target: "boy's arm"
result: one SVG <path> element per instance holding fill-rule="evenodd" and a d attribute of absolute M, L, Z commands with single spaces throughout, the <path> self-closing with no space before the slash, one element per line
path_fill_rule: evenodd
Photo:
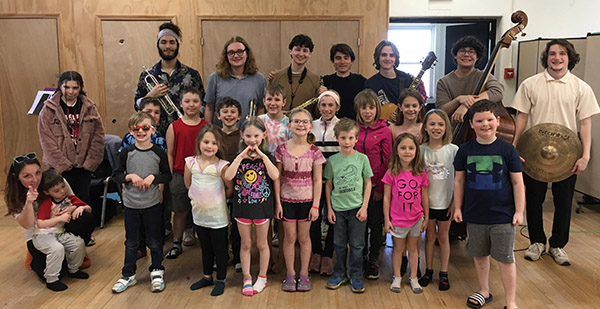
<path fill-rule="evenodd" d="M 336 218 L 332 205 L 331 199 L 333 187 L 333 183 L 331 179 L 327 179 L 326 182 L 325 188 L 326 188 L 325 192 L 326 198 L 326 202 L 328 210 L 328 219 L 331 224 L 335 224 L 336 222 Z"/>
<path fill-rule="evenodd" d="M 523 223 L 523 214 L 525 207 L 525 188 L 522 175 L 522 172 L 510 172 L 510 177 L 513 188 L 513 192 L 515 205 L 515 213 L 513 217 L 512 225 L 518 225 Z"/>
<path fill-rule="evenodd" d="M 77 209 L 82 209 L 82 211 L 92 212 L 92 208 L 86 203 L 84 202 L 76 196 L 74 195 L 70 195 L 69 198 L 71 202 L 71 204 L 77 207 Z"/>
<path fill-rule="evenodd" d="M 37 219 L 37 227 L 40 228 L 44 228 L 51 227 L 61 222 L 65 222 L 66 223 L 70 222 L 71 217 L 71 213 L 64 213 L 62 214 L 49 219 Z"/>
<path fill-rule="evenodd" d="M 158 155 L 160 159 L 159 166 L 159 174 L 154 174 L 154 178 L 151 184 L 167 184 L 172 180 L 171 166 L 169 166 L 169 161 L 166 153 L 157 146 L 155 146 L 151 149 Z"/>
<path fill-rule="evenodd" d="M 363 184 L 364 189 L 363 194 L 363 202 L 357 214 L 357 217 L 359 221 L 364 222 L 367 218 L 367 211 L 371 193 L 372 186 L 371 177 L 368 177 L 364 178 L 364 186 Z"/>
<path fill-rule="evenodd" d="M 112 176 L 113 181 L 120 185 L 125 182 L 126 182 L 126 173 L 125 175 L 126 170 L 127 152 L 127 148 L 124 149 L 118 153 L 117 160 Z"/>
<path fill-rule="evenodd" d="M 462 207 L 464 196 L 464 187 L 466 171 L 455 171 L 454 188 L 454 198 L 453 202 L 454 206 L 453 205 L 454 213 L 453 219 L 457 222 L 462 222 Z"/>
<path fill-rule="evenodd" d="M 173 165 L 174 159 L 173 155 L 174 139 L 174 133 L 173 124 L 170 124 L 166 132 L 166 137 L 165 137 L 167 145 L 167 150 L 168 164 L 171 174 L 173 170 Z"/>
<path fill-rule="evenodd" d="M 207 121 L 210 125 L 212 122 L 215 108 L 215 104 L 213 103 L 205 103 L 204 116 L 204 120 Z"/>

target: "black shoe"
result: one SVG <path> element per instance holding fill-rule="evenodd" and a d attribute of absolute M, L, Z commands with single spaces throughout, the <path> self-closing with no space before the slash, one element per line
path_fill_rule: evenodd
<path fill-rule="evenodd" d="M 432 281 L 433 270 L 431 269 L 426 269 L 426 273 L 418 280 L 420 286 L 425 287 Z"/>
<path fill-rule="evenodd" d="M 51 290 L 56 292 L 65 290 L 68 288 L 65 284 L 58 280 L 59 281 L 57 281 L 50 283 L 46 283 L 46 287 Z"/>
<path fill-rule="evenodd" d="M 380 277 L 379 270 L 379 265 L 376 263 L 374 263 L 370 262 L 365 272 L 366 277 L 369 279 L 377 279 Z"/>
<path fill-rule="evenodd" d="M 76 271 L 78 272 L 73 273 L 69 273 L 69 276 L 74 278 L 81 279 L 88 279 L 89 277 L 90 276 L 86 273 L 80 270 Z"/>

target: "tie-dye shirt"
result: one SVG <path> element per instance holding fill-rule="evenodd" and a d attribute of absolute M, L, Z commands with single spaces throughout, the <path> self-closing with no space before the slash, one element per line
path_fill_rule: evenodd
<path fill-rule="evenodd" d="M 316 145 L 311 145 L 305 153 L 300 156 L 294 156 L 288 152 L 287 143 L 283 143 L 277 149 L 275 153 L 275 158 L 278 163 L 281 162 L 283 166 L 282 172 L 280 177 L 281 185 L 281 201 L 285 202 L 298 203 L 313 202 L 313 166 L 317 165 L 321 165 L 327 161 Z"/>
<path fill-rule="evenodd" d="M 221 175 L 223 168 L 227 166 L 229 162 L 222 160 L 207 166 L 202 170 L 195 157 L 185 157 L 185 162 L 187 167 L 191 172 L 191 184 L 189 190 L 188 195 L 191 200 L 193 222 L 198 226 L 215 229 L 226 227 L 228 224 L 228 214 L 226 202 L 225 187 Z"/>
<path fill-rule="evenodd" d="M 292 138 L 292 134 L 288 127 L 289 122 L 289 118 L 284 115 L 280 120 L 276 120 L 272 119 L 266 114 L 262 114 L 257 117 L 262 120 L 267 130 L 267 134 L 269 146 L 269 151 L 274 154 L 278 146 L 286 142 Z"/>

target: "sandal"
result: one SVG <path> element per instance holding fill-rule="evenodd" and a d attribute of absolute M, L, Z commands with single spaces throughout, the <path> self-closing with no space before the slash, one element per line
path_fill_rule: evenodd
<path fill-rule="evenodd" d="M 491 302 L 493 298 L 492 294 L 490 293 L 488 298 L 485 298 L 482 293 L 476 292 L 469 296 L 466 303 L 466 305 L 470 308 L 480 308 Z"/>
<path fill-rule="evenodd" d="M 167 259 L 176 259 L 182 252 L 183 251 L 181 247 L 173 246 L 168 252 L 166 256 Z"/>

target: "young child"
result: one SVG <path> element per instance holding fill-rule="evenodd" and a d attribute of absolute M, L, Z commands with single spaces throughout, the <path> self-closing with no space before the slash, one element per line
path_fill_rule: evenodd
<path fill-rule="evenodd" d="M 513 252 L 514 248 L 515 226 L 522 223 L 525 204 L 525 191 L 522 175 L 522 165 L 517 151 L 511 144 L 496 138 L 496 132 L 500 119 L 497 113 L 495 103 L 487 100 L 481 100 L 472 105 L 469 111 L 469 122 L 476 135 L 476 139 L 461 145 L 454 160 L 454 166 L 456 171 L 454 185 L 454 212 L 453 219 L 457 222 L 465 221 L 467 225 L 468 240 L 467 249 L 474 259 L 480 290 L 467 298 L 467 307 L 479 308 L 492 301 L 489 284 L 490 255 L 497 261 L 505 293 L 506 308 L 516 308 L 517 271 Z"/>
<path fill-rule="evenodd" d="M 236 100 L 230 97 L 226 97 L 217 103 L 216 110 L 216 117 L 220 120 L 222 125 L 223 145 L 222 149 L 225 161 L 231 162 L 235 159 L 238 149 L 241 136 L 240 131 L 237 126 L 242 116 L 242 108 L 240 103 Z M 233 256 L 231 263 L 233 265 L 236 272 L 241 272 L 240 250 L 241 242 L 240 236 L 237 227 L 237 223 L 233 220 L 232 213 L 232 207 L 231 200 L 228 200 L 228 206 L 230 210 L 231 221 L 230 230 L 230 239 Z M 231 197 L 228 193 L 227 198 Z"/>
<path fill-rule="evenodd" d="M 290 122 L 289 126 L 293 136 L 291 140 L 280 145 L 275 153 L 275 157 L 280 175 L 280 187 L 275 186 L 275 201 L 276 207 L 275 214 L 277 218 L 283 221 L 283 227 L 286 235 L 283 242 L 283 251 L 287 268 L 287 275 L 282 284 L 282 289 L 287 292 L 302 291 L 309 291 L 311 287 L 310 277 L 308 275 L 308 266 L 311 254 L 311 243 L 309 233 L 311 222 L 316 220 L 319 216 L 319 203 L 322 187 L 322 164 L 325 163 L 325 159 L 317 146 L 313 145 L 314 137 L 311 132 L 312 126 L 312 116 L 306 109 L 294 109 L 290 114 Z M 295 245 L 297 239 L 300 245 L 301 266 L 299 279 L 297 281 L 294 266 Z"/>
<path fill-rule="evenodd" d="M 160 103 L 157 98 L 144 98 L 140 101 L 139 110 L 147 113 L 155 119 L 155 123 L 159 123 L 160 119 L 161 111 L 161 107 Z M 151 137 L 150 142 L 162 148 L 165 152 L 167 151 L 166 142 L 163 134 L 157 129 L 155 133 Z M 119 151 L 121 151 L 128 146 L 135 144 L 135 137 L 129 132 L 124 135 Z"/>
<path fill-rule="evenodd" d="M 189 195 L 192 205 L 192 212 L 194 223 L 194 228 L 200 240 L 202 251 L 203 278 L 191 285 L 191 290 L 196 290 L 213 284 L 213 263 L 216 262 L 217 270 L 217 279 L 216 284 L 212 291 L 210 296 L 217 296 L 222 295 L 224 291 L 228 257 L 227 227 L 229 223 L 226 202 L 226 191 L 222 176 L 230 163 L 223 159 L 223 141 L 221 131 L 216 125 L 205 125 L 196 138 L 196 145 L 195 156 L 187 157 L 184 176 L 185 184 L 189 191 Z"/>
<path fill-rule="evenodd" d="M 310 232 L 312 251 L 313 252 L 309 266 L 309 272 L 314 272 L 329 276 L 333 274 L 333 265 L 332 260 L 334 247 L 333 242 L 334 227 L 326 221 L 327 216 L 326 214 L 327 206 L 325 194 L 321 194 L 319 210 L 319 216 L 316 221 L 312 222 Z M 334 136 L 333 128 L 339 120 L 336 115 L 340 108 L 340 98 L 336 91 L 328 90 L 319 95 L 318 107 L 321 117 L 317 120 L 313 121 L 313 127 L 311 131 L 315 137 L 315 144 L 326 159 L 332 155 L 339 152 L 340 147 Z M 326 237 L 323 245 L 321 241 L 321 223 L 325 217 L 325 222 L 327 229 Z M 325 179 L 323 179 L 323 187 L 322 192 L 325 192 Z"/>
<path fill-rule="evenodd" d="M 182 245 L 182 239 L 186 225 L 186 216 L 191 209 L 191 205 L 187 189 L 184 182 L 185 158 L 194 155 L 194 151 L 195 147 L 194 143 L 197 136 L 202 127 L 208 123 L 200 117 L 200 109 L 202 102 L 201 92 L 195 88 L 190 87 L 184 89 L 182 93 L 181 104 L 184 114 L 184 116 L 170 124 L 167 130 L 166 136 L 168 161 L 173 177 L 169 184 L 169 188 L 172 197 L 173 219 L 173 246 L 167 253 L 166 258 L 171 259 L 175 259 L 183 252 Z M 187 236 L 193 244 L 194 238 L 193 231 L 187 230 Z"/>
<path fill-rule="evenodd" d="M 439 290 L 445 291 L 450 288 L 448 277 L 448 265 L 450 253 L 449 232 L 452 214 L 452 202 L 454 178 L 454 167 L 452 163 L 459 147 L 451 143 L 452 138 L 450 121 L 448 116 L 443 110 L 435 109 L 428 112 L 425 116 L 422 131 L 423 143 L 420 147 L 429 184 L 428 190 L 429 198 L 429 219 L 427 228 L 425 253 L 426 257 L 426 272 L 419 280 L 419 284 L 424 287 L 430 283 L 433 277 L 433 261 L 436 239 L 439 241 L 440 255 Z"/>
<path fill-rule="evenodd" d="M 401 260 L 407 248 L 410 264 L 410 284 L 414 294 L 422 293 L 422 289 L 418 282 L 417 272 L 419 255 L 419 238 L 426 227 L 429 215 L 429 205 L 427 189 L 428 179 L 423 169 L 423 163 L 416 138 L 411 133 L 402 133 L 394 140 L 393 153 L 389 163 L 389 169 L 383 177 L 384 189 L 384 203 L 385 231 L 392 235 L 394 247 L 392 256 L 394 276 L 390 288 L 392 292 L 401 293 Z"/>
<path fill-rule="evenodd" d="M 278 146 L 288 141 L 293 136 L 288 126 L 289 122 L 289 118 L 284 113 L 282 108 L 286 104 L 284 88 L 278 84 L 272 84 L 267 87 L 265 94 L 264 103 L 266 114 L 259 115 L 258 118 L 263 121 L 267 130 L 267 134 L 269 145 L 269 151 L 274 154 Z"/>
<path fill-rule="evenodd" d="M 224 180 L 229 181 L 234 180 L 235 193 L 232 197 L 233 201 L 233 216 L 237 223 L 242 242 L 240 255 L 241 259 L 243 279 L 242 295 L 249 296 L 261 292 L 267 284 L 267 271 L 270 255 L 268 241 L 269 219 L 273 218 L 273 181 L 279 179 L 279 171 L 273 162 L 274 160 L 268 151 L 267 133 L 264 124 L 260 119 L 253 117 L 243 123 L 241 127 L 242 139 L 240 143 L 240 152 L 236 157 L 224 174 Z M 260 256 L 260 268 L 258 278 L 253 286 L 250 271 L 250 251 L 252 244 L 251 230 L 254 223 L 256 230 L 256 241 Z"/>
<path fill-rule="evenodd" d="M 365 290 L 362 278 L 363 274 L 361 254 L 365 245 L 365 235 L 367 215 L 372 186 L 371 181 L 373 174 L 367 156 L 354 150 L 359 132 L 357 124 L 351 119 L 343 118 L 334 126 L 334 133 L 340 147 L 340 153 L 333 155 L 328 159 L 324 174 L 326 181 L 326 193 L 329 223 L 334 225 L 334 245 L 337 258 L 334 268 L 334 275 L 327 283 L 326 287 L 330 289 L 337 289 L 348 281 L 346 264 L 349 245 L 348 275 L 351 281 L 351 290 L 356 293 L 361 293 Z"/>
<path fill-rule="evenodd" d="M 59 280 L 59 275 L 65 255 L 67 262 L 69 276 L 80 279 L 88 279 L 88 274 L 79 270 L 85 255 L 85 244 L 83 239 L 69 232 L 64 232 L 64 225 L 72 219 L 77 219 L 84 211 L 91 212 L 91 207 L 73 195 L 68 195 L 68 189 L 62 176 L 52 169 L 43 173 L 40 188 L 47 197 L 40 205 L 37 214 L 37 222 L 32 239 L 34 247 L 46 255 L 46 266 L 44 273 L 47 288 L 53 291 L 62 291 L 67 289 L 66 285 Z"/>
<path fill-rule="evenodd" d="M 367 229 L 365 233 L 365 247 L 363 253 L 363 257 L 366 268 L 365 274 L 368 279 L 375 279 L 379 278 L 379 266 L 378 262 L 382 240 L 383 218 L 383 203 L 382 199 L 383 187 L 381 180 L 387 169 L 388 161 L 392 152 L 392 138 L 391 133 L 384 119 L 380 119 L 381 111 L 381 104 L 376 95 L 371 89 L 365 89 L 358 94 L 355 98 L 355 109 L 357 112 L 357 121 L 359 125 L 359 133 L 356 145 L 356 150 L 366 155 L 369 159 L 373 175 L 373 188 L 368 207 L 369 211 L 367 221 Z"/>
<path fill-rule="evenodd" d="M 399 135 L 403 133 L 410 133 L 414 135 L 419 143 L 420 144 L 422 140 L 421 130 L 423 122 L 422 110 L 424 105 L 423 97 L 420 92 L 414 89 L 406 89 L 401 92 L 399 99 L 399 112 L 394 123 L 389 126 L 393 139 L 394 139 Z"/>
<path fill-rule="evenodd" d="M 124 218 L 126 236 L 125 247 L 125 260 L 121 277 L 112 288 L 113 293 L 121 293 L 130 286 L 136 284 L 136 266 L 139 237 L 140 223 L 143 222 L 145 231 L 146 243 L 151 253 L 151 264 L 149 268 L 152 292 L 159 292 L 165 289 L 163 259 L 163 236 L 161 232 L 162 209 L 160 204 L 161 196 L 159 185 L 167 183 L 172 179 L 166 153 L 159 147 L 150 143 L 150 138 L 155 132 L 155 119 L 143 112 L 137 112 L 129 118 L 130 133 L 136 138 L 135 144 L 129 146 L 119 153 L 118 164 L 113 173 L 113 180 L 120 185 L 124 184 L 123 192 Z"/>

